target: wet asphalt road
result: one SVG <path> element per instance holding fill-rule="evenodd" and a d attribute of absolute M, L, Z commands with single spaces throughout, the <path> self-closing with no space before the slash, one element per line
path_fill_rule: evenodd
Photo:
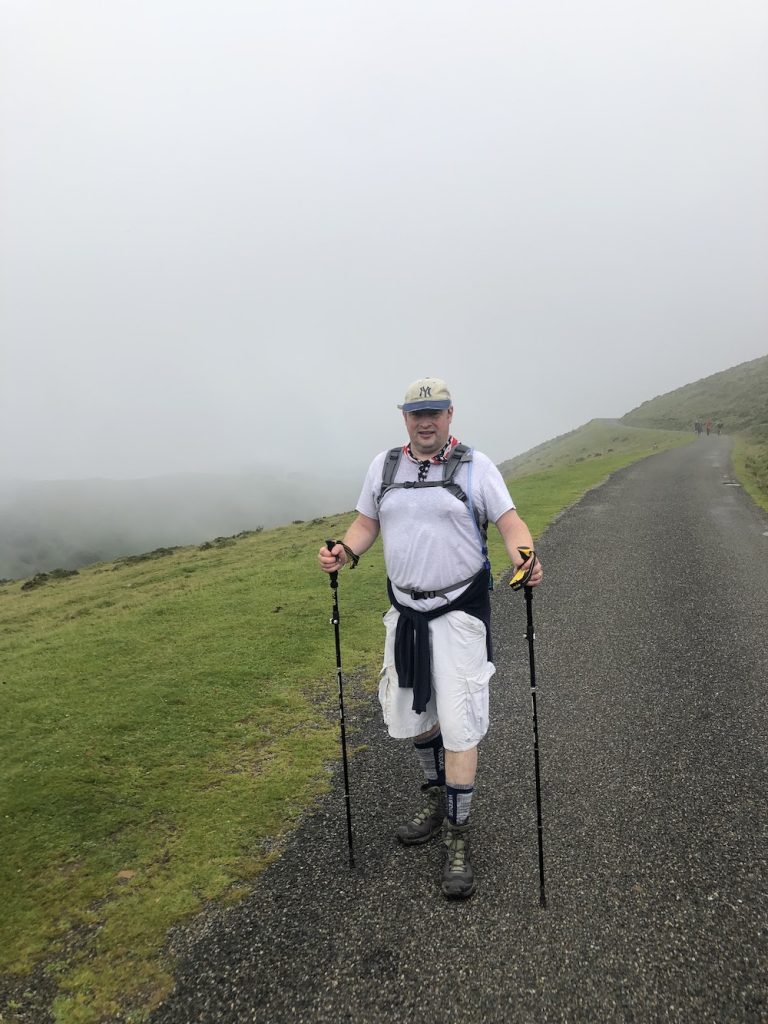
<path fill-rule="evenodd" d="M 534 601 L 548 909 L 539 906 L 530 694 L 522 596 L 500 586 L 494 596 L 497 674 L 492 685 L 492 728 L 484 743 L 472 817 L 479 891 L 468 904 L 449 904 L 439 895 L 440 844 L 404 850 L 392 838 L 392 829 L 411 808 L 418 779 L 408 747 L 387 739 L 371 704 L 350 716 L 355 742 L 369 745 L 350 765 L 357 869 L 349 871 L 341 787 L 309 817 L 243 905 L 202 917 L 175 935 L 178 987 L 153 1016 L 153 1024 L 192 1022 L 517 1022 L 755 1022 L 768 1020 L 768 844 L 766 840 L 766 671 L 768 656 L 768 521 L 729 480 L 728 439 L 711 437 L 631 466 L 588 495 L 549 529 L 538 544 L 547 576 Z"/>

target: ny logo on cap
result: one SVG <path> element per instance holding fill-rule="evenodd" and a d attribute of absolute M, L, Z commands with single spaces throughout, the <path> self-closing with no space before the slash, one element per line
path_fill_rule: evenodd
<path fill-rule="evenodd" d="M 419 392 L 419 397 L 431 397 L 431 386 L 421 386 Z"/>

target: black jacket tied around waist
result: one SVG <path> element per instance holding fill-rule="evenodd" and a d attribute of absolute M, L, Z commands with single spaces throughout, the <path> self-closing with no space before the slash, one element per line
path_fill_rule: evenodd
<path fill-rule="evenodd" d="M 417 713 L 424 713 L 431 697 L 432 689 L 431 681 L 432 675 L 428 622 L 433 619 L 452 611 L 462 611 L 481 620 L 486 625 L 486 643 L 488 660 L 492 661 L 492 648 L 490 622 L 490 610 L 489 569 L 484 566 L 474 578 L 471 584 L 456 599 L 430 611 L 422 612 L 399 603 L 395 597 L 391 581 L 387 580 L 388 596 L 394 608 L 400 613 L 396 628 L 394 654 L 399 686 L 412 688 L 414 692 L 412 710 Z"/>

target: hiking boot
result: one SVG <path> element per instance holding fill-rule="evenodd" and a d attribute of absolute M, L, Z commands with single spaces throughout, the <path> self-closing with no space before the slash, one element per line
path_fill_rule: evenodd
<path fill-rule="evenodd" d="M 446 818 L 444 839 L 445 851 L 445 861 L 443 869 L 441 889 L 444 896 L 450 899 L 467 899 L 475 893 L 476 885 L 473 870 L 469 859 L 470 845 L 468 823 L 461 825 L 453 825 Z"/>
<path fill-rule="evenodd" d="M 443 788 L 435 785 L 426 784 L 421 786 L 421 791 L 425 795 L 426 803 L 414 816 L 411 820 L 399 826 L 395 833 L 398 840 L 405 845 L 414 845 L 425 843 L 441 830 L 445 814 L 445 801 Z"/>

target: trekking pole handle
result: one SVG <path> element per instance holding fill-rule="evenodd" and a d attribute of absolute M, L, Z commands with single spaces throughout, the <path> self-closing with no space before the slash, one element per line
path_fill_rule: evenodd
<path fill-rule="evenodd" d="M 525 560 L 532 559 L 530 566 L 526 569 L 518 568 L 509 582 L 509 586 L 514 590 L 518 590 L 526 587 L 531 577 L 537 561 L 537 558 L 534 549 L 526 546 L 519 546 L 518 550 Z"/>
<path fill-rule="evenodd" d="M 332 588 L 337 584 L 338 576 L 338 571 L 336 570 L 330 573 L 330 579 Z M 326 539 L 326 544 L 329 551 L 331 553 L 336 543 L 334 540 L 330 539 Z"/>
<path fill-rule="evenodd" d="M 338 596 L 338 571 L 329 572 L 329 581 L 333 597 L 333 611 L 330 623 L 335 626 L 338 632 L 339 617 Z M 326 540 L 326 546 L 331 552 L 336 543 L 334 540 Z M 337 631 L 337 654 L 339 641 Z"/>

